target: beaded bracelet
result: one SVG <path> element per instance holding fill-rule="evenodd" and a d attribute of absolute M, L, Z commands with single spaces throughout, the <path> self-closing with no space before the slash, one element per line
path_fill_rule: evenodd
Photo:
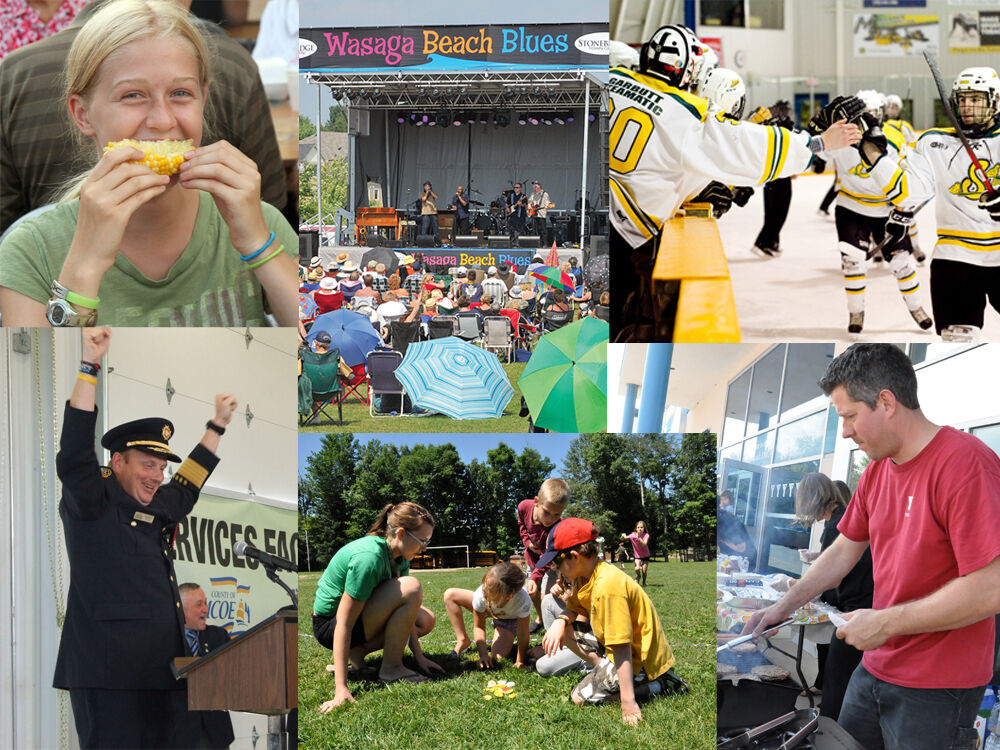
<path fill-rule="evenodd" d="M 262 265 L 284 252 L 284 246 L 279 244 L 279 247 L 272 253 L 261 260 L 259 260 L 247 266 L 248 269 L 254 269 Z"/>
<path fill-rule="evenodd" d="M 271 230 L 268 240 L 261 248 L 249 255 L 245 256 L 241 255 L 241 259 L 245 262 L 249 262 L 263 253 L 273 242 L 275 238 L 275 233 Z"/>

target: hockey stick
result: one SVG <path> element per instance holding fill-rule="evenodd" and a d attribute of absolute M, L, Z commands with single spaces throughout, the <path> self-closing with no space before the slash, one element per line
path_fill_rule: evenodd
<path fill-rule="evenodd" d="M 922 54 L 927 62 L 939 93 L 939 97 L 942 103 L 944 111 L 955 130 L 955 132 L 973 163 L 973 168 L 977 176 L 982 180 L 987 192 L 991 194 L 998 191 L 990 183 L 986 173 L 972 149 L 970 144 L 961 127 L 955 114 L 949 104 L 941 74 L 933 54 L 925 50 Z"/>

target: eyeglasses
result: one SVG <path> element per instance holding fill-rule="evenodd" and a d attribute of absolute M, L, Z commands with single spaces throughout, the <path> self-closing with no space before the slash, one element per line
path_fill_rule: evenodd
<path fill-rule="evenodd" d="M 430 538 L 422 539 L 413 534 L 408 530 L 404 529 L 407 535 L 408 535 L 415 541 L 420 545 L 425 548 L 429 545 Z"/>

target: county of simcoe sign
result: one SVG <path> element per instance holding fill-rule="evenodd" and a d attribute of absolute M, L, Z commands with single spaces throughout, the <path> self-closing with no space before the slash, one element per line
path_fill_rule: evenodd
<path fill-rule="evenodd" d="M 609 39 L 607 23 L 584 24 L 526 24 L 416 27 L 314 28 L 300 29 L 299 50 L 301 72 L 396 69 L 419 71 L 474 71 L 491 69 L 606 68 L 608 64 Z"/>

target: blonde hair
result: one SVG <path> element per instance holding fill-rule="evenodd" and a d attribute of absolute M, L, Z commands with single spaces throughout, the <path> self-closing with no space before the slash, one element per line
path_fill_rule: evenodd
<path fill-rule="evenodd" d="M 518 566 L 508 562 L 501 562 L 488 569 L 482 579 L 483 594 L 489 608 L 491 603 L 515 594 L 523 587 L 526 577 L 524 571 Z"/>
<path fill-rule="evenodd" d="M 187 12 L 169 0 L 112 0 L 96 10 L 79 31 L 67 55 L 63 82 L 65 103 L 75 94 L 87 99 L 97 84 L 103 63 L 128 44 L 149 39 L 177 38 L 187 43 L 194 57 L 198 71 L 199 84 L 203 89 L 210 81 L 210 53 L 206 41 Z M 80 184 L 88 177 L 94 162 L 93 156 L 100 154 L 99 149 L 87 155 L 90 162 L 85 172 L 69 181 L 58 198 L 62 201 L 71 200 L 79 196 Z M 84 152 L 85 140 L 77 127 L 73 126 L 70 131 Z M 209 120 L 210 103 L 207 99 L 204 104 L 203 120 Z M 203 126 L 203 131 L 208 131 L 207 121 Z"/>
<path fill-rule="evenodd" d="M 800 524 L 808 526 L 814 523 L 828 511 L 832 511 L 840 507 L 846 508 L 850 498 L 849 493 L 846 498 L 844 491 L 830 480 L 826 475 L 819 473 L 811 473 L 804 476 L 797 486 L 795 496 L 795 509 L 797 520 Z"/>
<path fill-rule="evenodd" d="M 569 503 L 570 497 L 570 489 L 567 482 L 558 478 L 549 478 L 543 482 L 538 492 L 537 498 L 540 503 L 544 505 L 554 505 L 563 508 Z"/>
<path fill-rule="evenodd" d="M 368 532 L 368 535 L 383 536 L 393 536 L 396 530 L 401 528 L 411 532 L 416 531 L 426 523 L 432 526 L 437 525 L 432 514 L 420 505 L 410 502 L 404 502 L 396 504 L 388 504 L 383 508 L 378 517 Z"/>

